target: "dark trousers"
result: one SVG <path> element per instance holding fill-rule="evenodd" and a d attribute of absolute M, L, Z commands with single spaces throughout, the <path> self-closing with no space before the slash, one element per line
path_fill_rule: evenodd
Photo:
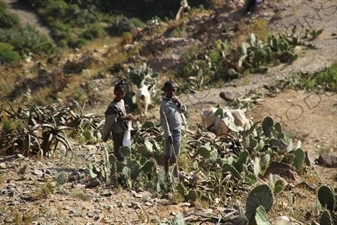
<path fill-rule="evenodd" d="M 120 155 L 119 148 L 124 145 L 123 144 L 124 132 L 118 133 L 113 133 L 112 131 L 112 137 L 114 145 L 114 154 L 117 160 L 120 161 L 124 161 L 124 158 Z"/>
<path fill-rule="evenodd" d="M 247 3 L 247 7 L 245 13 L 251 12 L 251 13 L 256 9 L 257 5 L 257 4 L 256 0 L 249 0 L 248 5 Z"/>

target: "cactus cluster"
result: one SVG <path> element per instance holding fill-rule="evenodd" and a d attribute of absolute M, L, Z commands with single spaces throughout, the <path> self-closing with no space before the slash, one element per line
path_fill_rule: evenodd
<path fill-rule="evenodd" d="M 139 66 L 139 68 L 131 66 L 130 65 L 127 71 L 127 76 L 131 82 L 139 87 L 149 84 L 156 84 L 157 82 L 157 78 L 159 74 L 155 72 L 153 72 L 153 69 L 149 67 L 148 66 L 146 63 L 143 63 L 143 64 Z"/>
<path fill-rule="evenodd" d="M 317 197 L 319 202 L 324 209 L 324 210 L 321 215 L 320 220 L 320 224 L 323 225 L 336 224 L 337 222 L 337 216 L 336 212 L 337 208 L 336 198 L 337 198 L 336 194 L 333 188 L 323 185 L 318 190 L 318 192 Z"/>

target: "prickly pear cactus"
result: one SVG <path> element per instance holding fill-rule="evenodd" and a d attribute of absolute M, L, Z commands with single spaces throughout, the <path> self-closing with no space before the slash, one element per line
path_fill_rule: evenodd
<path fill-rule="evenodd" d="M 305 158 L 305 154 L 303 150 L 300 148 L 299 148 L 294 151 L 295 158 L 294 159 L 294 166 L 295 166 L 297 170 L 301 170 L 303 166 Z"/>
<path fill-rule="evenodd" d="M 157 167 L 156 161 L 152 158 L 150 159 L 143 164 L 144 165 L 140 167 L 141 171 L 143 171 L 144 174 L 150 174 L 155 171 L 156 171 L 156 165 Z"/>
<path fill-rule="evenodd" d="M 263 206 L 258 206 L 260 207 L 257 207 L 255 216 L 255 220 L 257 225 L 271 225 L 271 224 L 268 219 L 266 211 Z"/>
<path fill-rule="evenodd" d="M 183 184 L 179 183 L 176 188 L 176 189 L 180 195 L 181 197 L 185 197 L 186 191 L 187 193 L 186 189 Z"/>
<path fill-rule="evenodd" d="M 192 201 L 196 201 L 196 200 L 198 196 L 196 191 L 194 190 L 189 190 L 188 195 L 185 197 L 189 198 L 185 200 L 187 200 L 190 201 L 188 200 Z"/>
<path fill-rule="evenodd" d="M 140 167 L 139 163 L 135 160 L 129 160 L 127 164 L 127 166 L 130 170 L 130 176 L 131 180 L 135 181 L 137 179 L 140 172 Z"/>
<path fill-rule="evenodd" d="M 203 146 L 202 146 L 200 147 L 199 147 L 196 153 L 197 154 L 201 155 L 204 159 L 206 159 L 210 158 L 211 154 L 210 151 Z"/>
<path fill-rule="evenodd" d="M 334 192 L 332 188 L 328 186 L 321 186 L 318 191 L 318 199 L 320 203 L 323 207 L 326 207 L 329 211 L 333 211 L 336 205 L 335 193 Z"/>
<path fill-rule="evenodd" d="M 271 188 L 266 184 L 262 184 L 262 185 L 257 186 L 249 193 L 246 204 L 246 212 L 245 214 L 248 220 L 253 220 L 256 214 L 256 211 L 259 206 L 263 206 L 266 212 L 268 212 L 271 208 L 273 204 L 273 196 Z"/>
<path fill-rule="evenodd" d="M 126 146 L 121 146 L 123 147 L 120 147 L 119 151 L 121 156 L 125 158 L 131 158 L 132 153 L 131 152 L 131 148 Z"/>
<path fill-rule="evenodd" d="M 56 179 L 58 187 L 59 186 L 60 186 L 64 184 L 68 181 L 68 174 L 64 172 L 61 172 Z"/>
<path fill-rule="evenodd" d="M 324 210 L 321 216 L 319 222 L 320 220 L 320 225 L 333 225 L 333 221 L 330 213 L 328 210 Z"/>

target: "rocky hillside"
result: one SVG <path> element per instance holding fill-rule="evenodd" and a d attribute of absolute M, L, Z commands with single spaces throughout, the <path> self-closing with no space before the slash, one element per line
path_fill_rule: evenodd
<path fill-rule="evenodd" d="M 4 102 L 1 112 L 0 187 L 0 220 L 5 224 L 246 224 L 254 224 L 327 224 L 335 218 L 334 182 L 336 174 L 330 168 L 336 167 L 337 129 L 335 124 L 337 99 L 335 88 L 336 67 L 331 67 L 336 60 L 336 39 L 333 2 L 263 2 L 252 15 L 243 15 L 244 1 L 214 2 L 212 9 L 194 8 L 176 20 L 154 22 L 130 35 L 113 38 L 106 36 L 81 49 L 63 50 L 48 44 L 52 49 L 49 54 L 34 55 L 16 63 L 1 66 L 1 95 L 3 99 L 17 99 Z M 113 85 L 120 79 L 126 79 L 129 84 L 137 84 L 145 77 L 157 85 L 157 90 L 147 123 L 137 117 L 134 126 L 138 131 L 135 135 L 132 151 L 122 150 L 128 160 L 119 165 L 109 154 L 112 150 L 112 142 L 103 143 L 98 136 L 103 122 L 105 108 L 112 98 Z M 183 151 L 179 161 L 180 180 L 163 181 L 161 139 L 157 107 L 161 97 L 160 89 L 163 81 L 172 78 L 180 85 L 180 97 L 187 106 L 188 129 L 184 134 Z M 256 126 L 250 133 L 219 137 L 200 128 L 200 114 L 203 109 L 218 105 L 223 108 L 242 108 Z M 275 34 L 268 43 L 273 60 L 267 63 L 268 48 L 262 47 L 266 55 L 258 58 L 258 41 L 270 34 Z M 64 145 L 57 145 L 55 149 L 45 147 L 49 140 L 61 140 Z M 136 114 L 133 107 L 131 92 L 128 97 L 129 110 Z M 302 37 L 289 40 L 277 33 Z M 323 79 L 331 78 L 317 86 L 319 73 Z M 144 62 L 148 66 L 145 73 L 139 71 Z M 242 58 L 245 51 L 255 56 Z M 67 30 L 77 36 L 79 30 Z M 52 134 L 51 139 L 43 137 Z"/>

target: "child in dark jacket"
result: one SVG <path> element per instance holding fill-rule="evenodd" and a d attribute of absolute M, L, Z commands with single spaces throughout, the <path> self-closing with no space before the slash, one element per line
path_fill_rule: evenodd
<path fill-rule="evenodd" d="M 126 84 L 122 81 L 115 85 L 114 92 L 115 98 L 109 105 L 105 113 L 106 121 L 105 119 L 105 124 L 102 135 L 102 139 L 105 143 L 109 138 L 111 134 L 114 145 L 114 154 L 117 160 L 122 161 L 124 160 L 119 153 L 119 149 L 123 144 L 124 135 L 126 134 L 125 131 L 128 130 L 128 122 L 133 119 L 133 115 L 129 114 L 126 114 L 125 105 L 123 98 L 125 97 L 126 91 Z"/>
<path fill-rule="evenodd" d="M 180 154 L 181 139 L 182 133 L 182 120 L 181 113 L 186 112 L 186 106 L 175 96 L 177 89 L 176 84 L 172 81 L 167 81 L 164 85 L 164 91 L 166 96 L 164 97 L 160 107 L 160 119 L 162 128 L 164 132 L 165 141 L 164 142 L 164 166 L 165 174 L 168 175 L 168 171 L 169 169 L 170 163 L 173 164 L 177 162 L 177 158 Z"/>

